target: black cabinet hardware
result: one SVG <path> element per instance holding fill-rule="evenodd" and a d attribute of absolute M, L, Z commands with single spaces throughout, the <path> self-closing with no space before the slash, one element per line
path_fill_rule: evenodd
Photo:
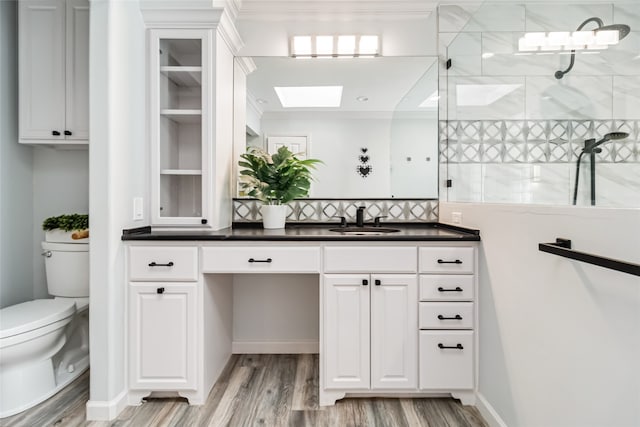
<path fill-rule="evenodd" d="M 364 286 L 368 286 L 368 281 L 367 279 L 363 279 L 362 281 L 362 285 Z"/>
<path fill-rule="evenodd" d="M 462 264 L 462 261 L 458 259 L 457 259 L 453 261 L 447 261 L 440 259 L 438 259 L 437 262 L 439 264 Z"/>
<path fill-rule="evenodd" d="M 155 261 L 148 264 L 149 267 L 171 267 L 175 264 L 171 261 L 165 264 L 160 263 L 156 263 Z"/>
<path fill-rule="evenodd" d="M 438 344 L 438 348 L 443 349 L 457 349 L 461 350 L 465 348 L 459 343 L 455 346 L 445 346 L 444 344 L 440 343 Z"/>
<path fill-rule="evenodd" d="M 272 258 L 268 258 L 264 260 L 255 259 L 253 258 L 249 258 L 248 261 L 250 263 L 270 263 L 272 262 Z"/>
<path fill-rule="evenodd" d="M 640 264 L 633 263 L 605 257 L 595 255 L 578 251 L 572 249 L 571 240 L 561 238 L 557 238 L 555 243 L 541 243 L 538 245 L 539 251 L 545 252 L 564 257 L 598 266 L 633 275 L 640 276 Z"/>
<path fill-rule="evenodd" d="M 53 136 L 59 136 L 61 135 L 59 131 L 55 130 L 53 130 L 52 133 Z"/>
<path fill-rule="evenodd" d="M 208 221 L 207 219 L 201 219 L 201 224 L 205 225 L 209 222 Z"/>
<path fill-rule="evenodd" d="M 377 279 L 376 278 L 375 282 L 374 282 L 376 286 L 380 286 L 381 284 L 381 280 Z"/>
<path fill-rule="evenodd" d="M 463 292 L 463 289 L 459 287 L 457 287 L 453 289 L 449 289 L 441 287 L 439 287 L 436 289 L 440 292 Z"/>
<path fill-rule="evenodd" d="M 164 287 L 160 287 L 158 288 L 157 289 L 157 294 L 163 294 L 165 292 L 165 288 Z"/>
<path fill-rule="evenodd" d="M 462 320 L 462 317 L 458 314 L 453 317 L 446 317 L 442 315 L 438 315 L 437 318 L 440 320 Z"/>
<path fill-rule="evenodd" d="M 64 133 L 64 135 L 69 136 L 73 135 L 72 134 L 72 132 L 68 130 L 65 130 Z"/>

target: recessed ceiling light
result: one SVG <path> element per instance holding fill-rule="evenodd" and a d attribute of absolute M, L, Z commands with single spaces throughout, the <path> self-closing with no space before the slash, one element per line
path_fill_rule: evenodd
<path fill-rule="evenodd" d="M 359 96 L 355 99 L 360 102 L 365 102 L 369 100 L 369 98 L 365 96 Z"/>
<path fill-rule="evenodd" d="M 304 86 L 300 87 L 273 87 L 283 108 L 328 107 L 339 107 L 341 103 L 342 92 L 343 86 Z"/>

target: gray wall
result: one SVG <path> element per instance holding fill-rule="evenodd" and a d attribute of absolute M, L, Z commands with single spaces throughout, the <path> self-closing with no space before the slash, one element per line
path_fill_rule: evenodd
<path fill-rule="evenodd" d="M 19 145 L 18 141 L 17 56 L 17 2 L 13 0 L 0 1 L 0 184 L 0 306 L 4 307 L 31 299 L 33 295 L 32 250 L 31 245 L 33 232 L 31 214 L 33 209 L 32 182 L 32 159 L 31 148 Z"/>

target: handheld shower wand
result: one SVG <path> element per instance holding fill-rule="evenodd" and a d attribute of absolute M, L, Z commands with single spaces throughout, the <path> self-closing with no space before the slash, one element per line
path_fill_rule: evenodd
<path fill-rule="evenodd" d="M 596 201 L 595 182 L 595 154 L 602 152 L 602 149 L 598 147 L 605 142 L 612 140 L 616 140 L 623 139 L 629 136 L 629 134 L 625 132 L 612 132 L 605 135 L 603 138 L 598 141 L 591 139 L 585 140 L 584 147 L 580 153 L 576 165 L 576 174 L 573 198 L 573 205 L 576 205 L 577 199 L 579 176 L 580 165 L 583 154 L 590 154 L 590 179 L 591 201 L 591 205 L 594 206 Z"/>

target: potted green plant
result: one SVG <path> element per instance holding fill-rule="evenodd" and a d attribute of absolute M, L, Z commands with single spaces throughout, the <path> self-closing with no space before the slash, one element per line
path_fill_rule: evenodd
<path fill-rule="evenodd" d="M 264 228 L 281 228 L 285 226 L 287 203 L 296 198 L 303 197 L 308 194 L 312 178 L 312 170 L 315 169 L 315 165 L 322 162 L 317 159 L 299 159 L 285 146 L 281 146 L 275 154 L 269 154 L 260 148 L 252 147 L 245 153 L 240 156 L 239 166 L 243 168 L 240 172 L 240 186 L 250 196 L 263 202 L 261 209 Z"/>
<path fill-rule="evenodd" d="M 61 242 L 66 243 L 70 242 L 87 243 L 89 236 L 89 218 L 87 214 L 65 214 L 46 218 L 43 222 L 42 227 L 45 232 L 45 240 L 49 242 Z"/>

